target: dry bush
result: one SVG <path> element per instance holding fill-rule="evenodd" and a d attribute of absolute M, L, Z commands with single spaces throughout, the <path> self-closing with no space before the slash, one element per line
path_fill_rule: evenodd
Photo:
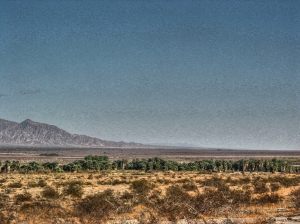
<path fill-rule="evenodd" d="M 236 179 L 232 179 L 230 176 L 226 179 L 226 183 L 227 183 L 233 186 L 244 185 L 251 183 L 251 179 L 248 177 L 240 178 Z"/>
<path fill-rule="evenodd" d="M 270 183 L 270 187 L 272 192 L 273 192 L 277 191 L 281 189 L 281 185 L 278 183 Z"/>
<path fill-rule="evenodd" d="M 18 194 L 14 196 L 15 200 L 17 204 L 23 202 L 27 201 L 31 201 L 32 199 L 32 195 L 30 193 L 26 192 L 23 194 Z"/>
<path fill-rule="evenodd" d="M 39 187 L 43 187 L 47 186 L 47 184 L 45 180 L 40 180 L 37 182 L 28 182 L 28 187 L 32 188 Z"/>
<path fill-rule="evenodd" d="M 249 205 L 251 202 L 251 196 L 253 192 L 250 190 L 244 190 L 246 191 L 240 190 L 231 190 L 230 193 L 230 199 L 232 200 L 231 203 L 236 206 L 245 205 Z"/>
<path fill-rule="evenodd" d="M 263 193 L 269 192 L 269 190 L 267 186 L 266 187 L 267 180 L 263 178 L 259 177 L 258 177 L 254 179 L 253 182 L 254 189 L 254 193 L 262 194 Z"/>
<path fill-rule="evenodd" d="M 0 179 L 0 184 L 4 183 L 8 180 L 5 179 Z"/>
<path fill-rule="evenodd" d="M 185 183 L 190 182 L 190 179 L 185 178 L 183 179 L 177 180 L 174 182 L 179 183 Z"/>
<path fill-rule="evenodd" d="M 24 217 L 23 220 L 30 220 L 30 222 L 24 221 L 26 222 L 19 222 L 22 223 L 54 223 L 53 221 L 57 218 L 64 218 L 64 219 L 71 216 L 70 212 L 68 212 L 65 208 L 61 207 L 58 203 L 48 202 L 42 201 L 40 201 L 36 202 L 26 202 L 21 205 L 20 210 L 21 217 Z"/>
<path fill-rule="evenodd" d="M 120 199 L 122 199 L 128 201 L 129 201 L 133 200 L 135 196 L 134 195 L 134 194 L 127 191 L 125 191 L 121 194 Z"/>
<path fill-rule="evenodd" d="M 145 179 L 140 179 L 142 180 L 136 180 L 132 182 L 130 187 L 133 191 L 133 192 L 137 194 L 141 194 L 145 195 L 146 194 L 152 189 L 153 189 L 154 186 L 149 181 Z"/>
<path fill-rule="evenodd" d="M 187 201 L 189 201 L 190 197 L 188 193 L 185 192 L 181 186 L 177 185 L 172 185 L 166 189 L 166 200 L 167 200 L 172 203 L 183 203 Z"/>
<path fill-rule="evenodd" d="M 114 185 L 127 184 L 128 184 L 130 183 L 125 180 L 120 180 L 116 179 L 114 180 L 113 180 L 111 184 Z"/>
<path fill-rule="evenodd" d="M 183 190 L 181 186 L 177 185 L 169 186 L 166 190 L 166 195 L 164 198 L 160 198 L 159 195 L 156 195 L 155 200 L 155 204 L 157 211 L 156 211 L 159 215 L 161 217 L 165 217 L 169 219 L 170 220 L 176 220 L 180 219 L 184 217 L 189 218 L 194 218 L 196 217 L 198 213 L 193 211 L 195 211 L 192 204 L 193 202 L 193 197 Z"/>
<path fill-rule="evenodd" d="M 294 177 L 280 176 L 273 176 L 275 177 L 270 177 L 269 180 L 271 182 L 277 182 L 281 184 L 282 186 L 287 187 L 298 186 L 300 182 L 300 177 L 298 176 Z"/>
<path fill-rule="evenodd" d="M 108 189 L 104 191 L 104 192 L 92 195 L 90 195 L 80 201 L 76 206 L 76 211 L 79 216 L 82 220 L 93 218 L 98 218 L 96 219 L 100 222 L 108 219 L 109 216 L 114 214 L 117 213 L 117 209 L 119 204 L 113 193 L 113 190 L 109 189 Z"/>
<path fill-rule="evenodd" d="M 13 182 L 15 183 L 11 183 L 6 186 L 9 188 L 20 188 L 24 185 L 20 182 Z"/>
<path fill-rule="evenodd" d="M 8 195 L 4 193 L 0 193 L 0 210 L 4 209 L 5 210 L 7 209 L 9 205 L 8 204 L 9 200 L 9 196 Z"/>
<path fill-rule="evenodd" d="M 2 213 L 4 212 L 0 212 L 0 224 L 5 224 L 10 222 L 8 217 L 7 217 Z"/>
<path fill-rule="evenodd" d="M 59 182 L 55 182 L 55 185 L 58 187 L 63 186 L 65 187 L 71 185 L 78 185 L 82 186 L 84 183 L 81 181 L 76 180 L 72 180 L 72 181 Z"/>
<path fill-rule="evenodd" d="M 199 194 L 194 198 L 194 202 L 196 210 L 204 214 L 209 215 L 225 215 L 226 212 L 234 210 L 240 206 L 248 205 L 251 203 L 251 199 L 252 191 L 250 190 L 230 190 L 227 185 L 220 185 L 217 189 L 209 188 L 204 188 L 203 193 Z"/>
<path fill-rule="evenodd" d="M 68 182 L 68 185 L 64 187 L 63 192 L 64 195 L 69 195 L 79 198 L 81 198 L 83 194 L 82 182 L 74 181 L 70 181 L 72 182 Z"/>
<path fill-rule="evenodd" d="M 52 187 L 49 186 L 45 188 L 41 193 L 42 196 L 46 198 L 53 199 L 58 199 L 60 196 L 59 192 Z"/>
<path fill-rule="evenodd" d="M 182 184 L 182 188 L 186 191 L 194 191 L 198 190 L 198 189 L 194 182 L 190 182 Z"/>
<path fill-rule="evenodd" d="M 291 199 L 295 207 L 299 209 L 300 207 L 300 187 L 299 189 L 292 191 L 290 195 L 291 197 Z"/>
<path fill-rule="evenodd" d="M 207 187 L 211 187 L 222 188 L 220 189 L 224 188 L 227 188 L 228 191 L 228 186 L 226 182 L 227 181 L 219 177 L 215 176 L 211 178 L 210 179 L 206 179 L 203 181 L 198 181 L 198 183 L 202 184 L 202 186 Z"/>
<path fill-rule="evenodd" d="M 258 197 L 252 200 L 253 203 L 257 205 L 271 204 L 275 204 L 281 202 L 283 199 L 280 195 L 276 193 L 272 193 L 270 194 L 266 193 L 266 194 L 259 195 Z"/>
<path fill-rule="evenodd" d="M 170 184 L 172 182 L 169 180 L 164 178 L 162 179 L 157 178 L 159 179 L 156 179 L 156 183 L 158 183 L 164 185 Z"/>
<path fill-rule="evenodd" d="M 218 215 L 219 210 L 223 207 L 228 205 L 229 201 L 226 195 L 222 192 L 218 190 L 209 188 L 205 188 L 202 194 L 197 195 L 195 199 L 195 208 L 200 212 L 204 214 L 211 215 Z"/>

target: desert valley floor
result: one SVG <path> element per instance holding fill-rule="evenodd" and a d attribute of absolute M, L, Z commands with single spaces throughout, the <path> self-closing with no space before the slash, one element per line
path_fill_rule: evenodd
<path fill-rule="evenodd" d="M 207 159 L 218 159 L 233 160 L 255 158 L 263 159 L 282 158 L 289 158 L 292 164 L 296 165 L 300 165 L 300 150 L 296 150 L 292 151 L 288 150 L 287 151 L 281 150 L 242 150 L 220 149 L 183 148 L 177 147 L 160 147 L 138 148 L 43 148 L 26 146 L 28 147 L 18 147 L 0 146 L 0 160 L 19 160 L 22 164 L 31 161 L 44 162 L 57 160 L 60 163 L 66 163 L 71 162 L 77 159 L 82 159 L 87 155 L 107 155 L 111 161 L 121 159 L 126 159 L 131 160 L 137 158 L 141 159 L 144 158 L 158 157 L 169 160 L 173 160 L 181 162 L 186 162 Z M 41 154 L 46 154 L 54 153 L 59 156 L 41 156 Z"/>

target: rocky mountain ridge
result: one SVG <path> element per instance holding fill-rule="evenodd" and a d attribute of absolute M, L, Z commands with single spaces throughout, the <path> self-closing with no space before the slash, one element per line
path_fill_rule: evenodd
<path fill-rule="evenodd" d="M 134 143 L 117 142 L 111 141 L 107 141 L 96 138 L 91 137 L 84 135 L 71 134 L 68 132 L 55 126 L 44 123 L 35 122 L 29 119 L 27 119 L 21 123 L 0 119 L 0 144 L 5 145 L 5 144 L 12 145 L 23 145 L 46 146 L 60 146 L 93 147 L 131 147 L 142 146 L 142 144 Z"/>

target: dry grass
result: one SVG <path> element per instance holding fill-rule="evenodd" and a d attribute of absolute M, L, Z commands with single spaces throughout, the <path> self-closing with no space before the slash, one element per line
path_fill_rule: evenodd
<path fill-rule="evenodd" d="M 191 219 L 206 219 L 214 217 L 252 218 L 258 221 L 260 217 L 266 217 L 284 215 L 293 215 L 300 206 L 300 175 L 290 174 L 228 174 L 224 173 L 212 174 L 198 174 L 194 172 L 184 172 L 166 173 L 162 172 L 150 173 L 131 171 L 105 171 L 107 172 L 50 174 L 0 174 L 0 223 L 59 223 L 60 219 L 68 223 L 96 223 L 115 222 L 130 219 L 137 219 L 144 223 L 154 223 L 166 220 L 176 220 L 184 218 Z"/>

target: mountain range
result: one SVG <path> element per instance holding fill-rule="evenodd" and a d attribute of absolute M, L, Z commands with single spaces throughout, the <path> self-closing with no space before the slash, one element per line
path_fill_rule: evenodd
<path fill-rule="evenodd" d="M 121 142 L 107 141 L 96 138 L 90 137 L 85 135 L 71 134 L 68 132 L 55 126 L 44 123 L 35 122 L 29 119 L 27 119 L 21 123 L 0 119 L 0 145 L 25 145 L 53 147 L 118 147 L 133 147 L 142 146 L 142 144 L 136 143 L 129 143 Z"/>

